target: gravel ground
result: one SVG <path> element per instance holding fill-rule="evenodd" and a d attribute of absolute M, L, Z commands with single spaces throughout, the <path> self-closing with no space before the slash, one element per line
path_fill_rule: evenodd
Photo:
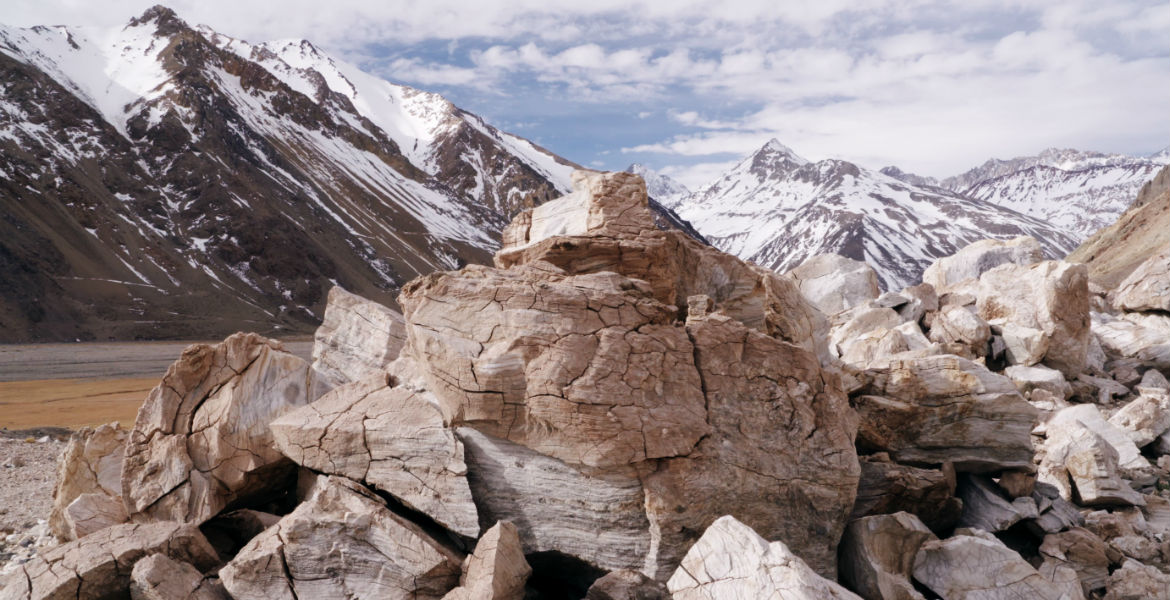
<path fill-rule="evenodd" d="M 46 520 L 52 505 L 52 495 L 55 484 L 57 459 L 64 448 L 67 438 L 60 437 L 61 431 L 39 430 L 24 432 L 4 432 L 0 437 L 0 576 L 35 555 L 38 550 L 55 544 L 53 537 L 49 534 Z"/>

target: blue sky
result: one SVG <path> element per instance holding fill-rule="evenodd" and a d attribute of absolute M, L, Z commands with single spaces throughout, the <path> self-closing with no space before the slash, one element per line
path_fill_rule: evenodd
<path fill-rule="evenodd" d="M 640 161 L 697 187 L 774 136 L 809 159 L 844 158 L 874 168 L 893 163 L 907 170 L 940 177 L 961 172 L 991 157 L 1008 158 L 1055 146 L 1139 154 L 1170 146 L 1170 3 L 1159 0 L 961 1 L 871 0 L 865 2 L 749 0 L 698 2 L 516 0 L 365 2 L 350 0 L 286 0 L 280 3 L 215 0 L 182 0 L 169 4 L 185 19 L 252 42 L 300 37 L 390 80 L 441 93 L 455 103 L 580 164 L 615 170 Z M 140 13 L 154 1 L 6 0 L 0 8 L 0 22 L 11 24 L 118 24 Z"/>

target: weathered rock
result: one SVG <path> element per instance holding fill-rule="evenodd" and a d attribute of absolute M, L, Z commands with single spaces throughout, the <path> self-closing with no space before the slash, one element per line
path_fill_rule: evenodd
<path fill-rule="evenodd" d="M 1154 369 L 1148 369 L 1143 374 L 1140 382 L 1138 386 L 1140 392 L 1142 388 L 1152 388 L 1170 391 L 1170 380 L 1160 372 Z"/>
<path fill-rule="evenodd" d="M 1137 447 L 1143 447 L 1153 442 L 1170 429 L 1170 392 L 1157 388 L 1142 388 L 1140 396 L 1123 407 L 1109 419 L 1110 423 L 1123 430 Z"/>
<path fill-rule="evenodd" d="M 867 517 L 851 522 L 847 527 L 840 546 L 840 581 L 863 598 L 881 600 L 920 600 L 924 598 L 913 586 L 910 579 L 918 549 L 927 540 L 938 539 L 916 516 L 903 512 L 893 514 Z"/>
<path fill-rule="evenodd" d="M 1015 326 L 1039 329 L 1048 337 L 1048 348 L 1042 360 L 1044 364 L 1059 370 L 1071 379 L 1084 370 L 1090 338 L 1089 296 L 1087 271 L 1085 265 L 1056 261 L 1048 261 L 1026 266 L 1010 264 L 1000 266 L 984 273 L 979 279 L 978 315 L 989 322 L 1001 321 Z"/>
<path fill-rule="evenodd" d="M 905 321 L 918 323 L 928 314 L 939 310 L 939 298 L 934 287 L 926 282 L 918 285 L 908 287 L 902 290 L 901 294 L 911 299 L 909 303 L 896 308 L 900 315 Z"/>
<path fill-rule="evenodd" d="M 1042 330 L 1023 326 L 1000 319 L 994 321 L 990 324 L 993 332 L 1002 338 L 1004 345 L 1004 354 L 1009 364 L 1024 366 L 1031 366 L 1041 361 L 1048 352 L 1050 338 Z"/>
<path fill-rule="evenodd" d="M 822 578 L 779 541 L 769 543 L 744 524 L 729 516 L 724 516 L 715 521 L 691 548 L 667 584 L 673 600 L 695 600 L 715 598 L 783 598 L 795 600 L 834 599 L 860 599 L 833 581 Z"/>
<path fill-rule="evenodd" d="M 1036 477 L 1035 473 L 1022 471 L 1007 471 L 1001 474 L 997 482 L 1000 489 L 1012 499 L 1026 497 L 1031 497 L 1034 491 L 1036 481 Z"/>
<path fill-rule="evenodd" d="M 137 562 L 131 572 L 130 595 L 133 600 L 229 600 L 229 597 L 218 582 L 209 580 L 193 566 L 183 562 L 176 561 L 163 554 L 154 554 Z"/>
<path fill-rule="evenodd" d="M 524 556 L 515 525 L 507 521 L 497 523 L 487 530 L 477 543 L 473 554 L 464 561 L 460 586 L 444 596 L 444 600 L 523 600 L 525 593 L 525 584 L 532 571 Z"/>
<path fill-rule="evenodd" d="M 1039 517 L 1039 512 L 1035 501 L 1030 495 L 1009 500 L 989 478 L 977 475 L 963 474 L 958 477 L 957 487 L 958 497 L 963 501 L 963 511 L 958 523 L 959 527 L 975 528 L 990 532 L 1004 531 L 1023 519 L 1034 519 Z"/>
<path fill-rule="evenodd" d="M 1161 535 L 1165 537 L 1170 537 L 1170 499 L 1164 498 L 1160 496 L 1145 495 L 1146 505 L 1141 509 L 1147 523 L 1154 535 Z"/>
<path fill-rule="evenodd" d="M 865 262 L 851 259 L 835 254 L 821 254 L 809 258 L 787 273 L 796 283 L 800 291 L 814 306 L 827 315 L 832 315 L 859 305 L 867 301 L 878 297 L 880 293 L 879 281 L 876 272 Z"/>
<path fill-rule="evenodd" d="M 1043 251 L 1036 239 L 1021 236 L 1010 240 L 983 240 L 972 243 L 950 256 L 938 259 L 923 272 L 923 282 L 930 284 L 941 293 L 949 288 L 966 280 L 977 279 L 987 271 L 1004 264 L 1028 265 L 1044 260 Z"/>
<path fill-rule="evenodd" d="M 953 467 L 947 462 L 941 470 L 918 468 L 869 457 L 861 457 L 861 478 L 858 485 L 857 498 L 850 516 L 850 521 L 866 516 L 904 512 L 916 515 L 934 531 L 943 531 L 951 529 L 957 521 L 962 509 L 962 502 L 954 497 L 956 479 Z"/>
<path fill-rule="evenodd" d="M 1095 402 L 1104 405 L 1110 404 L 1115 397 L 1120 398 L 1128 395 L 1130 391 L 1127 387 L 1109 377 L 1095 377 L 1082 372 L 1072 383 L 1074 396 L 1084 402 L 1091 403 Z"/>
<path fill-rule="evenodd" d="M 1170 328 L 1170 318 L 1153 315 L 1143 318 L 1138 315 L 1128 314 L 1119 317 L 1092 312 L 1093 329 L 1109 359 L 1127 358 L 1134 359 L 1143 365 L 1163 370 L 1170 369 L 1170 336 L 1167 332 Z"/>
<path fill-rule="evenodd" d="M 937 314 L 932 322 L 929 339 L 935 342 L 946 344 L 959 344 L 970 349 L 973 357 L 987 356 L 991 334 L 990 326 L 968 309 L 959 307 L 948 307 Z"/>
<path fill-rule="evenodd" d="M 892 330 L 902 324 L 901 318 L 896 312 L 889 308 L 863 306 L 854 309 L 835 316 L 829 339 L 829 351 L 835 356 L 844 356 L 849 350 L 849 346 L 853 345 L 863 334 L 880 330 Z"/>
<path fill-rule="evenodd" d="M 889 452 L 897 462 L 916 464 L 953 463 L 957 470 L 979 472 L 1013 469 L 1031 470 L 1033 453 L 1030 434 L 1038 412 L 1019 395 L 1009 379 L 991 372 L 977 363 L 955 356 L 942 355 L 903 360 L 894 358 L 885 366 L 869 369 L 870 381 L 853 400 L 860 417 L 858 448 Z"/>
<path fill-rule="evenodd" d="M 913 577 L 939 596 L 948 600 L 990 600 L 1022 598 L 1052 600 L 1083 599 L 1080 586 L 1074 581 L 1055 582 L 1043 576 L 1017 554 L 992 535 L 976 530 L 959 530 L 964 532 L 947 539 L 926 541 L 919 549 L 914 565 Z"/>
<path fill-rule="evenodd" d="M 294 474 L 293 464 L 274 448 L 268 422 L 290 410 L 313 401 L 329 388 L 304 360 L 281 350 L 280 343 L 252 334 L 236 334 L 217 345 L 196 344 L 187 348 L 144 402 L 127 443 L 122 470 L 121 491 L 133 521 L 166 520 L 202 523 L 233 503 L 240 503 L 278 493 Z"/>
<path fill-rule="evenodd" d="M 670 596 L 665 584 L 652 579 L 637 571 L 626 569 L 611 572 L 596 580 L 589 589 L 584 600 L 669 600 Z"/>
<path fill-rule="evenodd" d="M 359 380 L 385 371 L 386 366 L 397 357 L 405 341 L 405 330 L 401 313 L 351 293 L 337 285 L 330 290 L 322 324 L 315 332 L 312 356 L 313 369 L 336 385 Z"/>
<path fill-rule="evenodd" d="M 1063 532 L 1046 535 L 1039 549 L 1040 554 L 1076 571 L 1081 582 L 1085 594 L 1104 589 L 1109 572 L 1110 561 L 1107 555 L 1105 542 L 1088 530 L 1078 527 Z"/>
<path fill-rule="evenodd" d="M 902 332 L 898 329 L 892 329 L 879 328 L 879 329 L 864 333 L 850 341 L 837 345 L 841 352 L 840 360 L 863 369 L 878 358 L 887 357 L 912 349 Z M 909 322 L 905 325 L 915 325 Z"/>
<path fill-rule="evenodd" d="M 1134 559 L 1147 563 L 1161 560 L 1160 551 L 1159 546 L 1146 537 L 1139 535 L 1130 535 L 1128 536 L 1121 536 L 1110 539 L 1108 544 L 1125 556 Z"/>
<path fill-rule="evenodd" d="M 1125 518 L 1121 511 L 1096 510 L 1085 514 L 1085 527 L 1100 538 L 1107 541 L 1119 537 L 1134 535 L 1137 533 L 1130 520 Z"/>
<path fill-rule="evenodd" d="M 80 539 L 53 548 L 23 565 L 0 586 L 0 598 L 7 600 L 33 600 L 67 598 L 82 600 L 94 600 L 127 596 L 131 580 L 131 571 L 137 561 L 149 555 L 159 553 L 202 569 L 210 569 L 219 561 L 218 556 L 195 525 L 170 522 L 158 522 L 146 524 L 122 524 L 105 528 Z"/>
<path fill-rule="evenodd" d="M 441 598 L 458 584 L 462 557 L 434 540 L 418 526 L 390 511 L 383 502 L 363 487 L 344 478 L 326 476 L 320 481 L 313 496 L 245 546 L 235 558 L 219 571 L 227 592 L 237 600 L 316 598 L 392 598 L 412 599 Z"/>
<path fill-rule="evenodd" d="M 1038 518 L 1025 522 L 1029 529 L 1038 536 L 1065 531 L 1071 528 L 1085 525 L 1085 520 L 1078 507 L 1062 497 L 1058 488 L 1046 483 L 1037 481 L 1032 496 L 1037 505 L 1040 514 Z"/>
<path fill-rule="evenodd" d="M 1063 498 L 1087 506 L 1118 504 L 1143 504 L 1142 497 L 1117 475 L 1117 451 L 1106 440 L 1078 420 L 1056 424 L 1049 422 L 1046 441 L 1044 445 L 1045 455 L 1039 467 L 1038 479 L 1058 488 Z"/>
<path fill-rule="evenodd" d="M 362 481 L 392 495 L 409 507 L 424 513 L 451 531 L 472 538 L 480 536 L 479 520 L 466 477 L 467 472 L 462 445 L 444 422 L 429 393 L 412 391 L 404 387 L 390 387 L 387 374 L 381 373 L 334 389 L 309 405 L 294 410 L 272 421 L 270 425 L 275 443 L 282 452 L 298 464 L 316 471 Z"/>
<path fill-rule="evenodd" d="M 1124 469 L 1143 469 L 1149 467 L 1149 462 L 1141 454 L 1137 446 L 1126 432 L 1109 421 L 1105 420 L 1098 407 L 1090 404 L 1081 404 L 1062 409 L 1053 415 L 1045 426 L 1049 430 L 1067 423 L 1078 422 L 1103 438 L 1117 453 L 1117 465 Z"/>
<path fill-rule="evenodd" d="M 1163 572 L 1152 566 L 1146 565 L 1134 560 L 1126 560 L 1120 569 L 1116 570 L 1110 576 L 1107 583 L 1107 592 L 1103 600 L 1170 600 L 1170 575 Z"/>
<path fill-rule="evenodd" d="M 1151 256 L 1119 284 L 1113 295 L 1113 303 L 1116 308 L 1127 311 L 1157 311 L 1170 312 L 1170 246 L 1164 246 L 1161 250 Z"/>
<path fill-rule="evenodd" d="M 931 346 L 931 342 L 923 333 L 917 322 L 911 321 L 900 325 L 892 330 L 901 333 L 904 341 L 908 348 L 912 351 L 919 351 L 924 350 Z"/>
<path fill-rule="evenodd" d="M 53 505 L 48 521 L 55 536 L 66 541 L 77 539 L 104 527 L 125 522 L 127 517 L 121 496 L 121 468 L 127 432 L 117 422 L 100 426 L 96 429 L 84 428 L 73 434 L 58 463 L 57 481 L 53 493 Z M 71 512 L 69 507 L 76 503 Z"/>
<path fill-rule="evenodd" d="M 1004 371 L 1004 375 L 1011 379 L 1019 391 L 1024 394 L 1028 394 L 1037 389 L 1044 389 L 1063 399 L 1069 399 L 1073 393 L 1072 387 L 1065 379 L 1060 371 L 1042 366 L 1034 366 L 1030 367 L 1015 365 L 1007 367 Z"/>

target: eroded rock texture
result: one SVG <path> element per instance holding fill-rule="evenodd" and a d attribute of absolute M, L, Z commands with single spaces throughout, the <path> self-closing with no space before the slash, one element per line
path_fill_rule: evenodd
<path fill-rule="evenodd" d="M 125 522 L 127 517 L 121 494 L 121 479 L 122 463 L 127 432 L 114 422 L 94 429 L 84 428 L 73 435 L 58 464 L 57 483 L 53 493 L 53 507 L 49 517 L 50 528 L 58 538 L 67 541 L 77 539 L 108 526 Z"/>
<path fill-rule="evenodd" d="M 1162 249 L 1148 258 L 1122 282 L 1114 292 L 1113 303 L 1118 309 L 1128 311 L 1149 311 L 1154 310 L 1170 312 L 1170 246 L 1164 246 Z"/>
<path fill-rule="evenodd" d="M 206 577 L 195 568 L 187 563 L 176 561 L 163 554 L 155 554 L 137 562 L 131 574 L 130 596 L 132 600 L 230 600 L 228 596 L 219 583 Z"/>
<path fill-rule="evenodd" d="M 525 584 L 532 571 L 524 556 L 515 525 L 507 521 L 499 522 L 487 530 L 479 540 L 473 553 L 464 562 L 460 586 L 444 596 L 444 600 L 523 600 L 525 593 Z"/>
<path fill-rule="evenodd" d="M 328 387 L 303 360 L 282 350 L 279 343 L 253 334 L 236 334 L 217 345 L 198 344 L 188 347 L 144 402 L 126 446 L 121 479 L 122 495 L 134 521 L 169 520 L 202 523 L 233 503 L 262 498 L 281 488 L 281 483 L 293 475 L 293 464 L 274 448 L 268 423 L 273 419 L 320 396 Z"/>
<path fill-rule="evenodd" d="M 821 311 L 827 315 L 833 315 L 878 297 L 880 293 L 879 281 L 875 270 L 864 262 L 854 260 L 835 254 L 823 254 L 809 258 L 786 274 L 794 279 L 802 295 Z"/>
<path fill-rule="evenodd" d="M 405 332 L 401 314 L 394 310 L 351 293 L 335 285 L 330 291 L 322 323 L 314 335 L 313 369 L 337 385 L 358 380 L 384 371 L 387 365 L 397 357 L 405 340 Z"/>

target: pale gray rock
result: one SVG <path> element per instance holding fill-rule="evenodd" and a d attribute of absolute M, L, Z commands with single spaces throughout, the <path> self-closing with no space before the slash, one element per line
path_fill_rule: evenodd
<path fill-rule="evenodd" d="M 991 334 L 991 330 L 989 324 L 966 308 L 952 306 L 939 311 L 932 322 L 929 339 L 934 342 L 945 344 L 959 344 L 969 349 L 973 358 L 987 356 Z"/>
<path fill-rule="evenodd" d="M 438 542 L 415 524 L 390 511 L 382 500 L 361 486 L 344 478 L 327 476 L 319 483 L 312 497 L 248 543 L 219 573 L 225 589 L 236 600 L 293 600 L 300 598 L 409 599 L 440 599 L 458 584 L 462 556 Z"/>
<path fill-rule="evenodd" d="M 936 312 L 939 308 L 939 298 L 933 286 L 926 283 L 908 287 L 902 290 L 901 294 L 909 298 L 910 302 L 897 308 L 900 315 L 905 321 L 917 323 L 921 322 L 926 314 Z"/>
<path fill-rule="evenodd" d="M 983 240 L 975 242 L 963 248 L 951 256 L 938 259 L 923 272 L 923 282 L 932 285 L 940 294 L 952 287 L 966 280 L 977 279 L 987 271 L 1004 264 L 1030 265 L 1044 259 L 1043 251 L 1036 239 L 1022 236 L 1009 240 Z"/>
<path fill-rule="evenodd" d="M 898 329 L 890 329 L 880 328 L 861 335 L 838 346 L 841 351 L 841 361 L 863 369 L 876 359 L 890 356 L 911 350 L 910 346 L 902 332 Z M 903 325 L 914 325 L 909 323 Z"/>
<path fill-rule="evenodd" d="M 1159 388 L 1141 388 L 1139 397 L 1128 403 L 1112 416 L 1107 421 L 1125 432 L 1137 447 L 1143 447 L 1155 441 L 1170 429 L 1170 391 Z"/>
<path fill-rule="evenodd" d="M 379 373 L 334 389 L 312 403 L 292 411 L 272 421 L 270 426 L 275 444 L 284 454 L 303 467 L 364 482 L 395 497 L 409 507 L 424 513 L 449 530 L 471 538 L 479 537 L 479 520 L 468 483 L 463 447 L 452 431 L 444 426 L 443 418 L 429 393 L 413 391 L 403 387 L 390 387 L 386 373 Z"/>
<path fill-rule="evenodd" d="M 1092 327 L 1108 357 L 1112 360 L 1123 358 L 1135 359 L 1140 365 L 1165 370 L 1170 368 L 1170 332 L 1170 318 L 1157 315 L 1143 317 L 1135 314 L 1128 314 L 1117 317 L 1108 314 L 1093 312 L 1092 317 L 1093 323 Z"/>
<path fill-rule="evenodd" d="M 854 343 L 864 334 L 880 329 L 891 330 L 902 324 L 902 319 L 896 312 L 888 308 L 877 308 L 866 306 L 861 306 L 849 311 L 839 314 L 834 317 L 830 331 L 829 344 L 829 351 L 835 356 L 841 357 L 848 352 L 848 347 Z"/>
<path fill-rule="evenodd" d="M 1117 309 L 1127 311 L 1157 311 L 1170 312 L 1170 246 L 1165 246 L 1147 259 L 1124 280 L 1120 283 L 1113 293 L 1113 304 Z"/>
<path fill-rule="evenodd" d="M 1165 538 L 1170 538 L 1170 499 L 1152 495 L 1145 495 L 1146 504 L 1142 509 L 1143 514 L 1150 530 L 1155 535 L 1161 535 Z"/>
<path fill-rule="evenodd" d="M 1170 381 L 1160 372 L 1154 369 L 1148 369 L 1143 373 L 1142 378 L 1139 384 L 1139 392 L 1141 388 L 1152 388 L 1170 391 Z"/>
<path fill-rule="evenodd" d="M 127 432 L 116 422 L 95 428 L 83 428 L 72 435 L 58 462 L 56 486 L 53 491 L 53 505 L 48 519 L 50 528 L 59 539 L 68 541 L 77 539 L 104 527 L 124 522 L 128 519 L 121 496 L 121 470 Z"/>
<path fill-rule="evenodd" d="M 959 527 L 975 528 L 990 532 L 1004 531 L 1024 519 L 1035 519 L 1040 516 L 1035 500 L 1029 495 L 1009 500 L 996 485 L 987 477 L 962 473 L 957 480 L 957 494 L 963 503 L 963 509 L 958 523 Z"/>
<path fill-rule="evenodd" d="M 1079 504 L 1087 506 L 1125 504 L 1138 505 L 1145 503 L 1140 495 L 1118 476 L 1117 451 L 1106 440 L 1080 421 L 1069 420 L 1058 423 L 1049 423 L 1044 447 L 1045 454 L 1039 466 L 1038 477 L 1040 481 L 1055 486 L 1065 500 L 1074 500 Z"/>
<path fill-rule="evenodd" d="M 335 285 L 329 293 L 323 320 L 315 333 L 312 354 L 312 367 L 335 385 L 359 380 L 385 371 L 387 365 L 396 359 L 405 341 L 405 331 L 402 315 L 397 311 L 349 292 Z"/>
<path fill-rule="evenodd" d="M 858 596 L 833 581 L 821 577 L 779 541 L 770 543 L 747 526 L 730 516 L 724 516 L 716 520 L 690 549 L 667 584 L 673 600 L 705 600 L 713 598 L 773 598 L 789 600 L 829 599 L 834 600 L 861 600 Z"/>
<path fill-rule="evenodd" d="M 295 465 L 275 449 L 269 427 L 270 421 L 321 396 L 329 387 L 304 360 L 284 351 L 278 342 L 252 334 L 235 334 L 217 345 L 199 344 L 189 346 L 147 397 L 127 442 L 122 469 L 121 491 L 132 521 L 170 520 L 202 523 L 233 503 L 260 500 L 283 491 L 282 484 L 292 481 Z"/>
<path fill-rule="evenodd" d="M 1066 600 L 1083 598 L 1082 590 L 1075 580 L 1055 582 L 1043 576 L 1016 553 L 992 535 L 976 530 L 959 530 L 964 532 L 947 539 L 927 541 L 921 545 L 915 560 L 913 574 L 915 579 L 943 598 L 950 600 L 1008 600 L 1022 598 L 1041 600 Z"/>
<path fill-rule="evenodd" d="M 132 600 L 231 600 L 220 584 L 207 578 L 194 567 L 187 563 L 176 561 L 163 554 L 154 554 L 139 561 L 135 564 L 131 574 L 130 595 Z"/>
<path fill-rule="evenodd" d="M 986 272 L 980 277 L 977 304 L 979 316 L 988 321 L 1041 330 L 1048 338 L 1048 347 L 1041 362 L 1073 378 L 1084 369 L 1091 335 L 1087 268 L 1082 264 L 1059 261 L 1046 261 L 1026 266 L 1006 264 Z"/>
<path fill-rule="evenodd" d="M 840 546 L 839 570 L 841 583 L 865 599 L 896 600 L 920 600 L 924 598 L 913 586 L 910 579 L 918 549 L 924 541 L 937 539 L 921 520 L 909 513 L 901 512 L 895 514 L 866 517 L 851 522 L 847 527 Z"/>
<path fill-rule="evenodd" d="M 1116 451 L 1118 466 L 1124 469 L 1132 469 L 1136 470 L 1145 469 L 1150 466 L 1149 461 L 1141 455 L 1140 451 L 1129 434 L 1124 430 L 1105 419 L 1096 405 L 1088 404 L 1081 404 L 1064 408 L 1053 415 L 1045 425 L 1048 431 L 1067 423 L 1078 422 L 1100 436 Z"/>
<path fill-rule="evenodd" d="M 1141 535 L 1130 535 L 1126 536 L 1119 536 L 1109 540 L 1109 545 L 1127 557 L 1141 561 L 1145 563 L 1161 561 L 1161 553 L 1158 545 L 1148 538 Z"/>
<path fill-rule="evenodd" d="M 864 262 L 851 259 L 835 254 L 821 254 L 809 258 L 786 274 L 794 280 L 802 295 L 821 311 L 827 315 L 832 315 L 859 305 L 878 297 L 880 293 L 879 280 L 874 269 Z"/>
<path fill-rule="evenodd" d="M 58 599 L 95 600 L 128 596 L 132 569 L 136 562 L 149 555 L 158 553 L 205 570 L 215 566 L 220 558 L 195 525 L 172 522 L 157 522 L 146 524 L 123 524 L 111 526 L 74 541 L 50 549 L 23 565 L 0 584 L 0 600 L 41 600 Z"/>
<path fill-rule="evenodd" d="M 444 600 L 523 600 L 525 593 L 525 585 L 532 571 L 524 556 L 515 525 L 504 521 L 497 523 L 487 530 L 477 543 L 473 554 L 467 557 L 463 564 L 460 586 L 444 596 Z"/>
<path fill-rule="evenodd" d="M 1049 343 L 1049 338 L 1042 330 L 1030 327 L 1023 326 L 998 318 L 990 323 L 992 331 L 996 333 L 1004 342 L 1004 354 L 1008 363 L 1012 365 L 1031 366 L 1041 361 L 1048 351 Z"/>
<path fill-rule="evenodd" d="M 1170 575 L 1161 571 L 1155 567 L 1131 559 L 1125 561 L 1120 569 L 1113 572 L 1110 576 L 1107 583 L 1107 592 L 1103 600 L 1170 600 Z"/>
<path fill-rule="evenodd" d="M 1003 373 L 1013 382 L 1021 393 L 1028 394 L 1037 389 L 1043 389 L 1063 399 L 1069 399 L 1073 393 L 1073 389 L 1060 371 L 1042 366 L 1026 366 L 1014 365 L 1006 368 Z"/>
<path fill-rule="evenodd" d="M 902 338 L 909 350 L 914 351 L 920 351 L 928 349 L 932 344 L 928 338 L 923 334 L 922 330 L 916 321 L 908 321 L 894 328 L 894 330 L 902 334 Z"/>
<path fill-rule="evenodd" d="M 1085 520 L 1078 507 L 1062 497 L 1058 488 L 1046 483 L 1037 481 L 1032 497 L 1035 502 L 1040 513 L 1039 517 L 1025 523 L 1029 529 L 1038 536 L 1065 531 L 1071 528 L 1085 525 Z"/>
<path fill-rule="evenodd" d="M 868 369 L 869 382 L 853 400 L 860 417 L 858 447 L 887 452 L 897 461 L 915 464 L 940 464 L 951 461 L 957 470 L 979 472 L 1032 468 L 1031 432 L 1038 412 L 1022 398 L 1010 380 L 994 373 L 977 363 L 957 356 L 941 355 L 910 359 L 891 359 L 887 365 Z"/>

